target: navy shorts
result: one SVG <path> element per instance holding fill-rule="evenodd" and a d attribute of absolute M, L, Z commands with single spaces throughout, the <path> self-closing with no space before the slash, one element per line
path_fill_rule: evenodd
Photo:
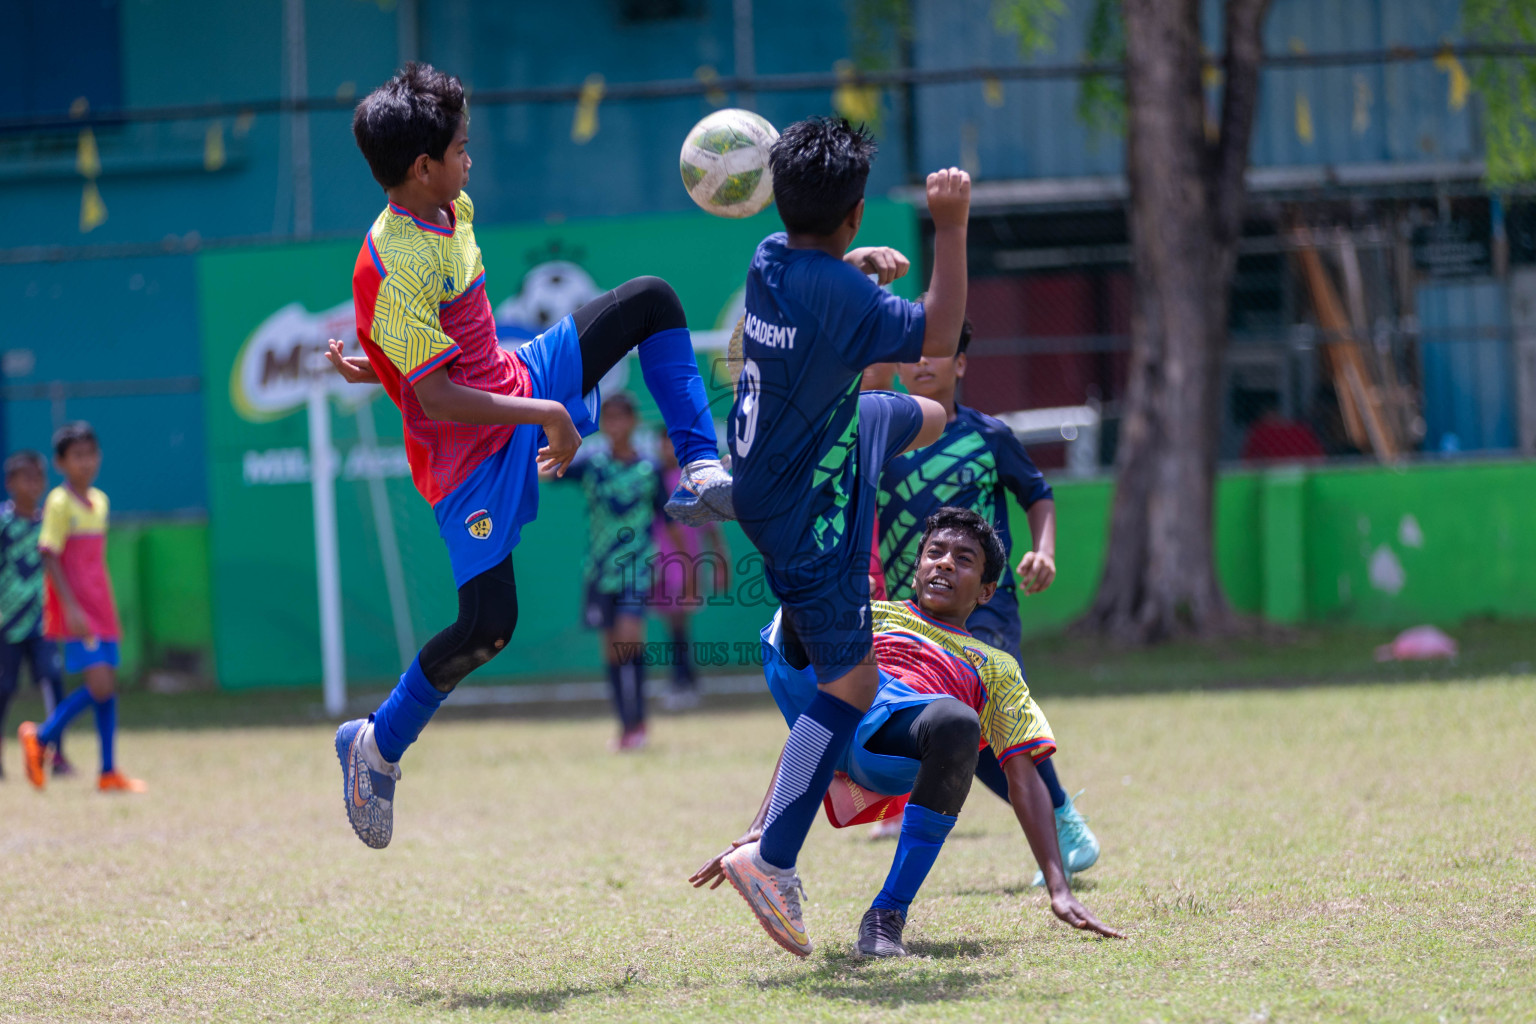
<path fill-rule="evenodd" d="M 516 428 L 505 445 L 482 462 L 463 482 L 433 506 L 441 536 L 448 549 L 456 586 L 462 587 L 469 580 L 503 562 L 519 541 L 521 526 L 533 520 L 537 512 L 537 451 L 548 443 L 543 430 L 527 425 Z M 532 387 L 528 397 L 558 401 L 565 406 L 583 438 L 596 431 L 600 397 L 596 388 L 582 396 L 582 352 L 573 319 L 569 316 L 516 351 L 528 371 Z"/>
<path fill-rule="evenodd" d="M 630 583 L 626 582 L 618 591 L 600 591 L 595 584 L 589 584 L 584 607 L 584 621 L 587 627 L 594 629 L 611 630 L 620 616 L 643 617 L 646 612 L 647 594 L 638 590 Z"/>
<path fill-rule="evenodd" d="M 836 766 L 861 786 L 880 794 L 894 796 L 910 793 L 921 761 L 894 755 L 875 754 L 865 746 L 895 712 L 907 707 L 925 705 L 934 701 L 954 699 L 948 695 L 916 691 L 900 679 L 879 670 L 879 687 L 870 709 L 864 713 L 856 727 L 853 738 Z M 796 669 L 785 660 L 782 648 L 781 612 L 761 631 L 764 672 L 769 690 L 790 728 L 818 694 L 817 680 L 811 668 Z"/>
<path fill-rule="evenodd" d="M 802 647 L 819 685 L 841 678 L 866 659 L 872 645 L 868 572 L 871 542 L 877 510 L 879 473 L 887 461 L 907 447 L 922 427 L 922 411 L 913 397 L 887 392 L 866 392 L 859 395 L 856 490 L 846 501 L 841 545 L 831 554 L 807 548 L 814 523 L 741 524 L 764 557 L 764 574 L 786 617 L 786 635 Z"/>

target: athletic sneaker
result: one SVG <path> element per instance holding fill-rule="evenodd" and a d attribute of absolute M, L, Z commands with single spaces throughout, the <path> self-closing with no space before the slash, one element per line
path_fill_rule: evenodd
<path fill-rule="evenodd" d="M 703 459 L 693 461 L 682 467 L 678 485 L 663 510 L 675 520 L 689 526 L 701 526 L 708 522 L 735 520 L 735 515 L 732 496 L 732 478 L 724 469 L 718 459 Z"/>
<path fill-rule="evenodd" d="M 906 918 L 897 910 L 881 907 L 871 907 L 864 915 L 860 923 L 856 951 L 858 955 L 866 957 L 902 957 L 907 955 L 907 950 L 901 940 Z"/>
<path fill-rule="evenodd" d="M 19 724 L 18 737 L 22 749 L 25 772 L 30 782 L 39 790 L 44 788 L 46 781 L 44 772 L 45 754 L 44 747 L 37 738 L 37 726 L 35 722 L 25 721 Z"/>
<path fill-rule="evenodd" d="M 385 848 L 391 840 L 393 819 L 392 808 L 395 786 L 401 775 L 398 765 L 383 762 L 372 736 L 373 725 L 371 717 L 345 722 L 338 728 L 335 739 L 335 749 L 343 770 L 344 800 L 349 820 L 356 834 L 367 846 L 377 849 Z M 368 752 L 383 768 L 375 768 L 368 757 Z"/>
<path fill-rule="evenodd" d="M 119 771 L 113 770 L 101 773 L 98 783 L 98 790 L 102 792 L 119 792 L 142 793 L 147 791 L 147 785 L 143 781 L 125 776 Z"/>
<path fill-rule="evenodd" d="M 803 923 L 801 903 L 805 891 L 794 869 L 783 872 L 762 860 L 759 854 L 759 843 L 754 841 L 736 848 L 722 860 L 721 867 L 726 878 L 744 898 L 769 936 L 785 949 L 801 957 L 809 956 L 813 948 Z"/>
<path fill-rule="evenodd" d="M 1073 798 L 1069 798 L 1061 808 L 1055 809 L 1057 832 L 1063 867 L 1069 881 L 1074 873 L 1086 870 L 1096 863 L 1100 850 L 1098 841 L 1087 825 L 1087 820 L 1075 807 Z M 1043 872 L 1037 870 L 1032 886 L 1041 888 L 1044 884 Z M 1082 796 L 1082 790 L 1075 796 Z"/>

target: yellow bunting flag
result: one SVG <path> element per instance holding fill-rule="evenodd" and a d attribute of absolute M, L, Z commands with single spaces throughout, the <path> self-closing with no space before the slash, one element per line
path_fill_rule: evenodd
<path fill-rule="evenodd" d="M 720 76 L 712 65 L 704 64 L 695 69 L 695 78 L 708 87 L 719 81 Z M 706 101 L 712 106 L 718 108 L 725 106 L 728 101 L 728 95 L 722 90 L 716 87 L 706 89 L 705 96 Z"/>
<path fill-rule="evenodd" d="M 597 134 L 599 126 L 598 108 L 605 91 L 605 79 L 601 74 L 596 73 L 588 75 L 582 86 L 571 131 L 572 141 L 579 145 L 587 143 Z"/>
<path fill-rule="evenodd" d="M 255 118 L 255 114 L 248 110 L 240 113 L 235 120 L 233 126 L 233 135 L 237 138 L 244 138 L 250 131 L 254 123 Z"/>
<path fill-rule="evenodd" d="M 222 168 L 226 162 L 226 153 L 222 121 L 216 120 L 209 125 L 206 132 L 203 159 L 203 164 L 206 171 L 213 172 Z"/>
<path fill-rule="evenodd" d="M 833 66 L 840 83 L 833 93 L 833 105 L 836 112 L 855 124 L 862 123 L 871 124 L 878 121 L 880 91 L 876 87 L 856 84 L 856 71 L 853 62 L 848 60 L 839 60 Z"/>
<path fill-rule="evenodd" d="M 1457 56 L 1449 50 L 1444 50 L 1435 57 L 1434 64 L 1436 69 L 1448 74 L 1448 110 L 1459 111 L 1466 105 L 1471 89 L 1470 77 Z"/>
<path fill-rule="evenodd" d="M 99 176 L 101 169 L 101 165 L 98 148 L 91 128 L 84 128 L 79 133 L 77 145 L 76 171 L 87 179 L 93 179 Z"/>
<path fill-rule="evenodd" d="M 1354 101 L 1352 125 L 1354 135 L 1363 135 L 1369 129 L 1371 116 L 1370 112 L 1374 98 L 1367 76 L 1358 72 L 1354 76 Z"/>
<path fill-rule="evenodd" d="M 1314 125 L 1308 97 L 1304 94 L 1298 93 L 1295 100 L 1295 132 L 1300 141 L 1307 145 L 1313 144 L 1315 137 Z"/>
<path fill-rule="evenodd" d="M 105 204 L 94 181 L 88 179 L 84 185 L 81 204 L 79 228 L 81 233 L 88 233 L 105 221 L 108 215 Z"/>
<path fill-rule="evenodd" d="M 1004 92 L 1000 80 L 992 76 L 983 77 L 983 93 L 984 99 L 988 106 L 994 108 L 1001 108 L 1004 103 Z"/>

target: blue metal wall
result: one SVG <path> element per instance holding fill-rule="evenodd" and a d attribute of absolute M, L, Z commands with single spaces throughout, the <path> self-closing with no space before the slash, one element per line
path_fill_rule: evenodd
<path fill-rule="evenodd" d="M 1450 73 L 1422 62 L 1352 67 L 1265 71 L 1251 159 L 1257 167 L 1458 160 L 1477 158 L 1470 104 L 1451 109 Z M 1074 80 L 1004 82 L 999 104 L 979 82 L 922 89 L 919 99 L 921 163 L 927 167 L 964 161 L 988 179 L 1079 177 L 1120 173 L 1124 161 L 1120 138 L 1089 132 L 1078 116 L 1079 87 Z M 1265 49 L 1272 53 L 1322 53 L 1436 45 L 1459 36 L 1459 0 L 1275 0 L 1265 28 Z M 923 68 L 951 68 L 978 64 L 1061 64 L 1082 60 L 1089 2 L 1070 3 L 1052 51 L 1021 62 L 1016 38 L 997 33 L 991 19 L 992 0 L 919 0 L 914 63 Z M 1220 0 L 1205 0 L 1206 50 L 1220 51 Z"/>

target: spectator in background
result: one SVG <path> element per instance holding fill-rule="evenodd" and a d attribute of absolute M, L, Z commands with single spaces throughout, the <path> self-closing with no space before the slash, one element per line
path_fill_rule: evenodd
<path fill-rule="evenodd" d="M 1325 453 L 1322 443 L 1310 426 L 1303 422 L 1287 418 L 1280 413 L 1278 394 L 1267 392 L 1251 392 L 1247 410 L 1252 418 L 1240 452 L 1241 460 L 1247 462 L 1269 462 L 1302 460 L 1323 458 Z"/>
<path fill-rule="evenodd" d="M 729 590 L 731 555 L 723 532 L 718 523 L 710 522 L 701 527 L 684 526 L 663 515 L 656 518 L 652 532 L 659 557 L 653 589 L 659 599 L 669 628 L 673 677 L 672 687 L 663 697 L 663 707 L 671 712 L 691 709 L 699 704 L 698 680 L 692 654 L 690 619 L 702 606 L 701 580 L 705 566 L 714 567 L 714 584 L 717 593 Z M 664 485 L 668 494 L 679 484 L 681 473 L 670 438 L 662 434 L 659 451 Z M 707 552 L 716 552 L 720 561 L 700 559 Z"/>
<path fill-rule="evenodd" d="M 101 770 L 98 787 L 103 792 L 144 792 L 145 784 L 118 771 L 115 766 L 115 733 L 117 721 L 116 678 L 120 629 L 104 551 L 110 510 L 107 496 L 94 486 L 103 458 L 97 438 L 88 422 L 74 422 L 61 427 L 54 435 L 55 465 L 66 482 L 49 493 L 44 506 L 38 545 L 46 571 L 45 636 L 62 642 L 66 672 L 83 674 L 85 684 L 68 695 L 42 726 L 24 721 L 19 730 L 29 780 L 40 790 L 45 786 L 44 762 L 48 747 L 56 748 L 71 719 L 93 706 L 101 749 Z"/>
<path fill-rule="evenodd" d="M 62 698 L 61 668 L 56 644 L 42 636 L 44 573 L 38 541 L 42 520 L 40 503 L 46 487 L 46 465 L 42 454 L 30 450 L 13 453 L 4 463 L 5 487 L 10 499 L 0 506 L 0 738 L 5 734 L 5 720 L 9 704 L 19 685 L 21 669 L 24 663 L 43 697 L 46 713 L 51 716 Z M 72 769 L 62 753 L 62 737 L 51 758 L 54 776 L 70 775 Z"/>

